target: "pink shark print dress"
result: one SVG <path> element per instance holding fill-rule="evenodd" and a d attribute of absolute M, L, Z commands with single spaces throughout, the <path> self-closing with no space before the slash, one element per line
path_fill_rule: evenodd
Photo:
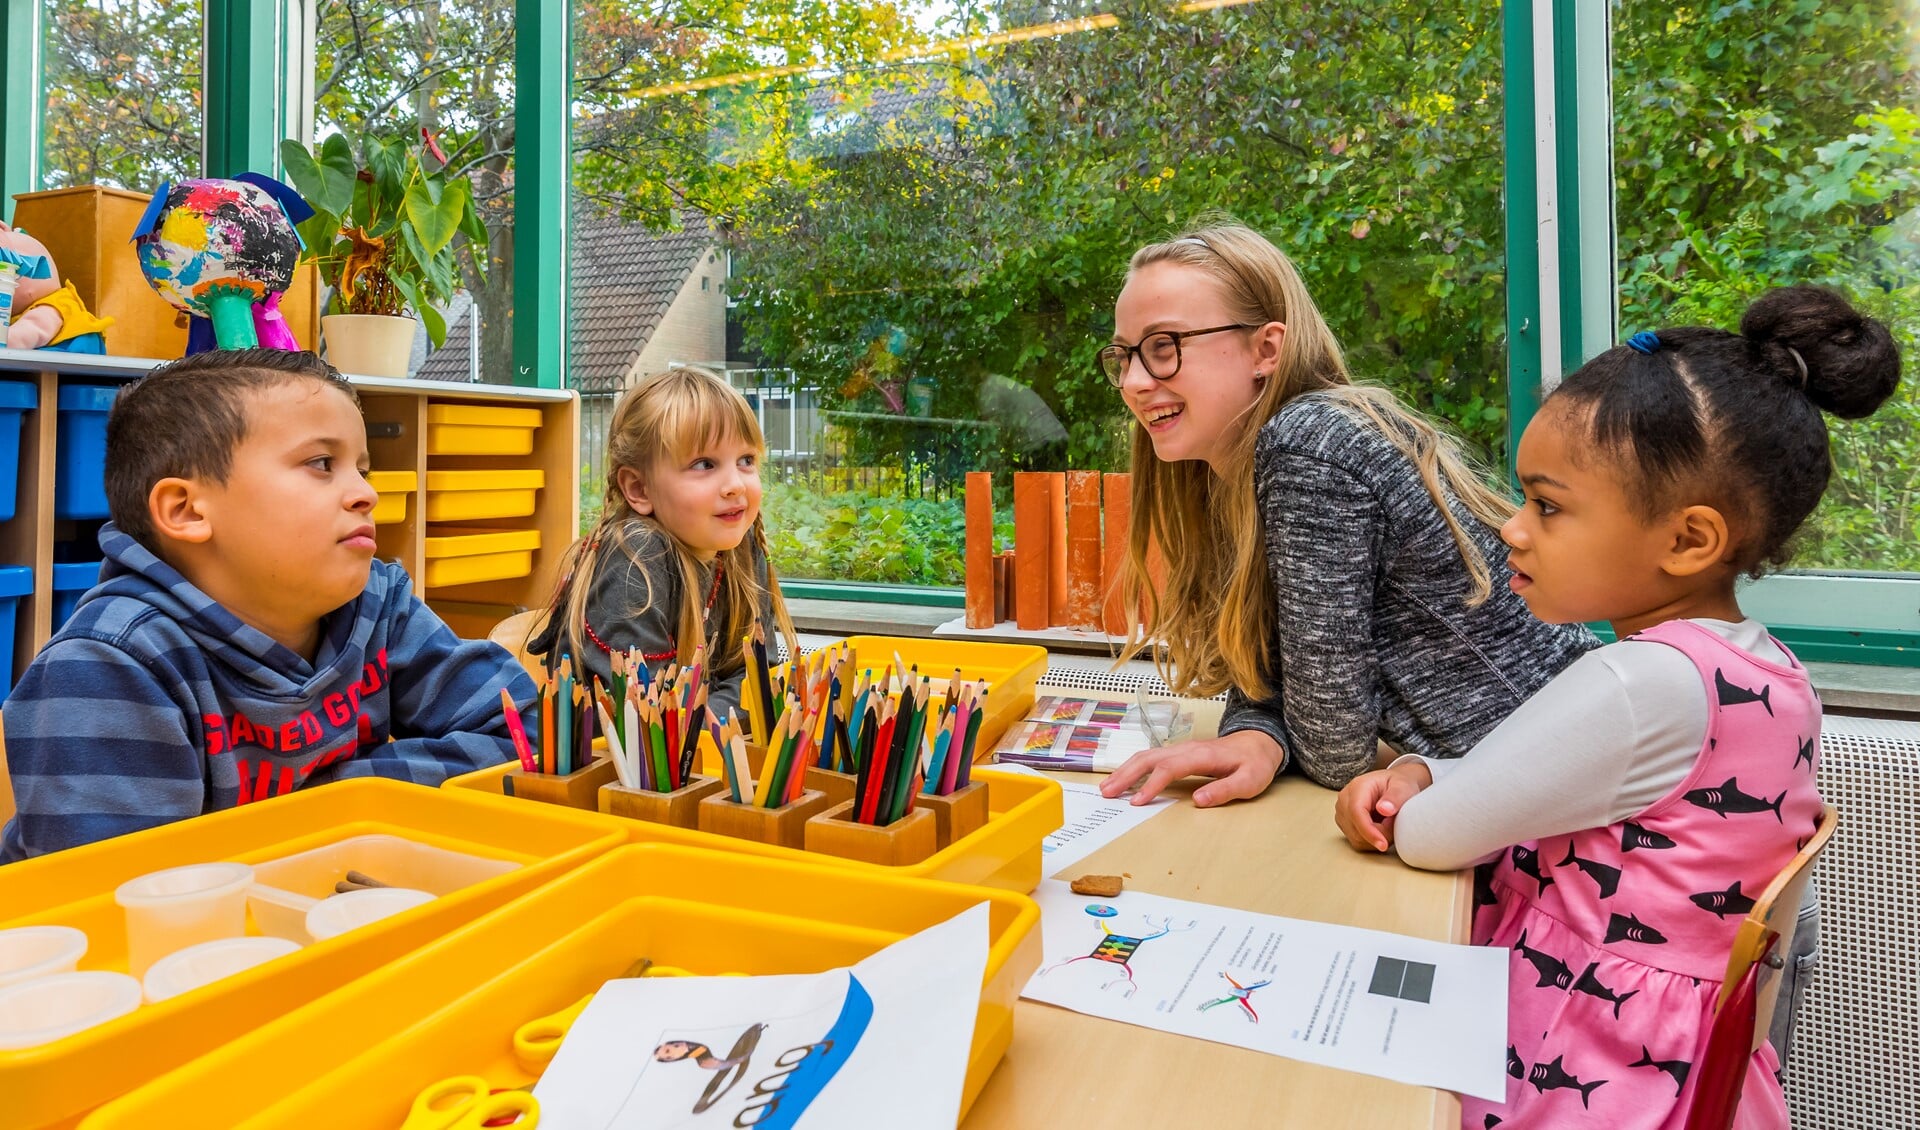
<path fill-rule="evenodd" d="M 1681 1130 L 1692 1101 L 1695 1073 L 1736 931 L 1756 898 L 1813 834 L 1822 803 L 1814 784 L 1821 710 L 1803 667 L 1764 662 L 1685 620 L 1674 619 L 1632 637 L 1673 646 L 1688 656 L 1702 677 L 1710 710 L 1707 738 L 1687 779 L 1631 820 L 1514 846 L 1476 875 L 1474 942 L 1511 948 L 1507 1095 L 1504 1103 L 1464 1097 L 1465 1130 L 1593 1127 L 1611 1130 Z M 1785 1130 L 1788 1120 L 1776 1054 L 1764 1041 L 1748 1071 L 1736 1126 Z"/>

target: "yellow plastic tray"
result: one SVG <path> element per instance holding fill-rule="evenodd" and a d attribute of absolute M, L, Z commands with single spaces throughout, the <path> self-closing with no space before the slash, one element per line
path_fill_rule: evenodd
<path fill-rule="evenodd" d="M 264 863 L 362 835 L 394 835 L 439 848 L 518 863 L 517 867 L 411 910 L 47 1045 L 0 1054 L 0 1123 L 11 1130 L 69 1125 L 76 1116 L 375 969 L 619 844 L 620 835 L 603 820 L 555 806 L 526 804 L 384 780 L 367 779 L 342 782 L 0 867 L 0 927 L 59 924 L 81 928 L 91 941 L 80 968 L 125 971 L 124 915 L 112 898 L 119 883 L 149 872 L 192 863 L 227 860 Z M 201 1125 L 192 1116 L 180 1113 L 151 1125 Z"/>
<path fill-rule="evenodd" d="M 426 558 L 425 583 L 430 588 L 528 576 L 533 570 L 533 551 L 539 548 L 541 539 L 539 530 L 467 530 L 456 535 L 435 531 L 423 540 Z"/>
<path fill-rule="evenodd" d="M 988 785 L 989 819 L 985 825 L 915 865 L 889 866 L 752 842 L 743 839 L 603 814 L 584 814 L 615 822 L 633 843 L 667 843 L 710 848 L 791 861 L 808 861 L 878 871 L 893 875 L 980 885 L 1026 893 L 1036 888 L 1043 873 L 1043 840 L 1062 825 L 1064 816 L 1062 792 L 1057 781 L 1029 774 L 1003 772 L 976 765 L 972 777 Z M 509 765 L 449 778 L 442 788 L 500 794 Z"/>
<path fill-rule="evenodd" d="M 944 682 L 958 667 L 966 680 L 985 679 L 989 684 L 986 713 L 976 747 L 980 751 L 991 750 L 1010 725 L 1022 718 L 1035 701 L 1036 688 L 1048 665 L 1048 652 L 1039 646 L 936 639 L 872 636 L 854 636 L 847 639 L 855 671 L 871 667 L 877 672 L 898 657 L 910 666 L 917 666 L 922 674 Z"/>
<path fill-rule="evenodd" d="M 545 484 L 545 473 L 539 470 L 431 471 L 426 474 L 425 519 L 430 522 L 480 520 L 530 516 L 535 513 L 537 493 Z"/>
<path fill-rule="evenodd" d="M 537 409 L 450 404 L 430 404 L 427 409 L 428 421 L 427 451 L 429 455 L 524 455 L 533 452 L 535 430 L 543 425 L 543 414 Z"/>
<path fill-rule="evenodd" d="M 405 520 L 407 495 L 417 490 L 418 475 L 411 471 L 372 471 L 367 474 L 368 483 L 380 494 L 372 512 L 372 521 L 377 525 L 398 523 Z"/>
<path fill-rule="evenodd" d="M 701 975 L 811 973 L 847 964 L 985 900 L 989 905 L 991 947 L 963 1093 L 964 1111 L 1009 1047 L 1017 994 L 1040 962 L 1039 910 L 1027 897 L 1004 892 L 663 845 L 635 845 L 618 849 L 391 965 L 308 1005 L 97 1111 L 83 1125 L 86 1130 L 142 1130 L 165 1126 L 391 1130 L 401 1124 L 416 1093 L 434 1081 L 457 1074 L 479 1074 L 498 1088 L 532 1081 L 511 1055 L 511 1036 L 518 1024 L 560 1010 L 644 956 Z"/>

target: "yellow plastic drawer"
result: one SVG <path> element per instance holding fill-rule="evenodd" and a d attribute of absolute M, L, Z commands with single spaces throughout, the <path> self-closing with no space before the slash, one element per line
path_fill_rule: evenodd
<path fill-rule="evenodd" d="M 368 482 L 380 495 L 372 513 L 372 521 L 377 525 L 401 523 L 405 520 L 407 495 L 417 490 L 418 475 L 411 471 L 370 471 L 367 476 Z"/>
<path fill-rule="evenodd" d="M 989 817 L 985 825 L 914 865 L 890 866 L 757 843 L 748 840 L 604 814 L 600 818 L 616 822 L 633 843 L 667 843 L 710 848 L 765 857 L 879 871 L 898 876 L 982 885 L 1024 893 L 1034 890 L 1043 876 L 1043 841 L 1061 826 L 1064 818 L 1063 797 L 1058 781 L 1030 774 L 1005 772 L 978 765 L 972 772 L 972 779 L 987 784 Z M 500 795 L 510 764 L 449 778 L 441 787 Z M 515 803 L 538 804 L 519 799 Z"/>
<path fill-rule="evenodd" d="M 975 750 L 990 752 L 1009 726 L 1023 718 L 1036 699 L 1036 688 L 1047 667 L 1048 653 L 1044 648 L 1032 645 L 1001 644 L 926 638 L 907 638 L 876 636 L 851 636 L 845 641 L 852 654 L 851 665 L 855 671 L 871 668 L 877 673 L 897 658 L 935 680 L 937 691 L 958 667 L 964 680 L 985 680 L 989 685 L 986 711 Z"/>
<path fill-rule="evenodd" d="M 539 470 L 517 470 L 453 471 L 431 470 L 427 472 L 423 514 L 428 522 L 483 520 L 532 516 L 536 510 L 537 492 L 545 486 L 545 473 Z"/>
<path fill-rule="evenodd" d="M 55 924 L 80 928 L 90 939 L 81 969 L 125 971 L 127 962 L 124 912 L 113 901 L 119 883 L 153 871 L 196 863 L 231 860 L 262 865 L 360 837 L 394 836 L 433 848 L 511 863 L 506 872 L 471 882 L 418 907 L 40 1047 L 0 1053 L 1 1122 L 10 1130 L 64 1125 L 90 1109 L 223 1045 L 446 934 L 477 917 L 619 845 L 620 830 L 588 814 L 385 780 L 357 779 L 323 786 L 14 864 L 0 868 L 0 927 Z M 396 866 L 388 855 L 342 859 L 344 866 Z M 185 1112 L 152 1125 L 206 1125 Z"/>
<path fill-rule="evenodd" d="M 537 409 L 451 404 L 429 404 L 427 411 L 428 421 L 427 451 L 429 455 L 526 455 L 533 451 L 535 430 L 543 425 L 543 413 Z"/>
<path fill-rule="evenodd" d="M 536 530 L 466 530 L 457 534 L 436 531 L 424 539 L 426 587 L 436 588 L 529 576 L 533 570 L 533 552 L 540 547 L 540 532 Z"/>
<path fill-rule="evenodd" d="M 969 1107 L 1011 1043 L 1017 994 L 1041 961 L 1038 906 L 1021 894 L 658 844 L 621 847 L 393 964 L 251 1033 L 92 1114 L 83 1130 L 138 1130 L 186 1123 L 203 1127 L 388 1129 L 401 1125 L 418 1091 L 450 1075 L 476 1074 L 496 1087 L 517 1087 L 533 1081 L 510 1052 L 515 1027 L 570 1005 L 642 957 L 699 975 L 811 973 L 850 963 L 984 901 L 989 905 L 990 949 L 963 1091 L 962 1111 Z"/>

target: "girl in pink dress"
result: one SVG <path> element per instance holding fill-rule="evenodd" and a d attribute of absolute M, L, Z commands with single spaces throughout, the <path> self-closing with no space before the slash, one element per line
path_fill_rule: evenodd
<path fill-rule="evenodd" d="M 1573 373 L 1546 401 L 1521 440 L 1515 464 L 1528 504 L 1503 529 L 1514 587 L 1537 617 L 1552 622 L 1610 621 L 1618 641 L 1578 659 L 1456 763 L 1406 757 L 1347 786 L 1336 804 L 1336 820 L 1357 849 L 1396 850 L 1412 866 L 1449 870 L 1477 864 L 1473 941 L 1510 949 L 1508 1075 L 1504 1101 L 1465 1098 L 1463 1126 L 1680 1130 L 1692 1101 L 1698 1064 L 1735 932 L 1758 896 L 1812 834 L 1822 804 L 1815 786 L 1821 711 L 1802 664 L 1738 608 L 1735 579 L 1784 562 L 1787 542 L 1819 501 L 1831 471 L 1823 412 L 1864 417 L 1892 394 L 1901 369 L 1890 333 L 1831 292 L 1802 286 L 1766 294 L 1745 313 L 1739 334 L 1693 326 L 1638 334 Z M 1763 1042 L 1746 1075 L 1738 1125 L 1784 1129 L 1788 1124 L 1776 1053 Z"/>

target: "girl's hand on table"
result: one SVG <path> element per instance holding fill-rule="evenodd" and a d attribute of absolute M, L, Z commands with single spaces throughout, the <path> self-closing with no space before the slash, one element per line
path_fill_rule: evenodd
<path fill-rule="evenodd" d="M 1335 804 L 1335 821 L 1355 850 L 1386 852 L 1392 845 L 1394 820 L 1406 801 L 1431 784 L 1431 774 L 1425 763 L 1417 759 L 1410 759 L 1396 766 L 1363 774 L 1346 785 L 1337 796 Z"/>
<path fill-rule="evenodd" d="M 1214 807 L 1238 799 L 1257 797 L 1272 783 L 1284 761 L 1284 747 L 1266 734 L 1251 729 L 1212 739 L 1178 743 L 1137 753 L 1109 775 L 1101 787 L 1102 794 L 1110 799 L 1121 795 L 1137 782 L 1141 783 L 1131 802 L 1137 806 L 1154 800 L 1171 782 L 1193 775 L 1219 778 L 1195 790 L 1192 798 L 1196 807 Z"/>

